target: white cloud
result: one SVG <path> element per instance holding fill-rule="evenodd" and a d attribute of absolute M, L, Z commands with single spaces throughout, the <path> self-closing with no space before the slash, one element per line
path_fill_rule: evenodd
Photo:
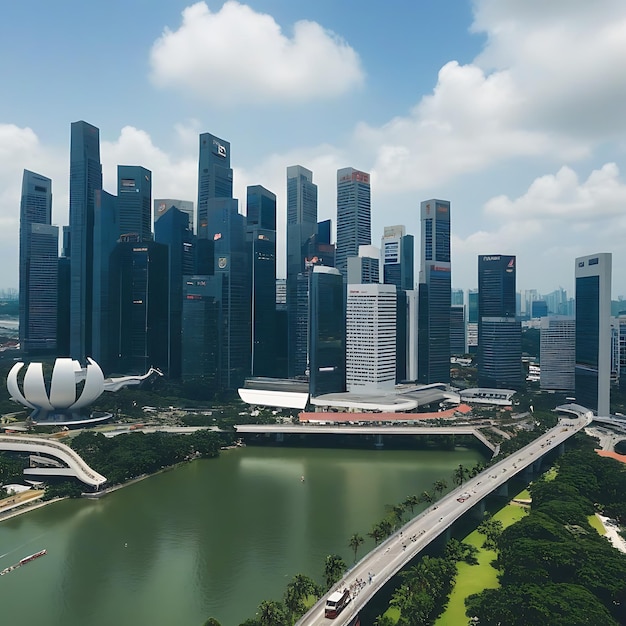
<path fill-rule="evenodd" d="M 364 75 L 357 53 L 338 36 L 314 22 L 302 20 L 295 23 L 292 38 L 286 36 L 272 16 L 256 12 L 248 6 L 232 0 L 228 0 L 218 12 L 211 12 L 205 2 L 199 2 L 183 9 L 181 26 L 175 32 L 167 28 L 151 49 L 152 80 L 156 85 L 190 92 L 209 102 L 222 105 L 245 102 L 254 104 L 277 101 L 299 102 L 336 97 L 353 89 L 363 83 Z"/>
<path fill-rule="evenodd" d="M 553 282 L 555 276 L 568 276 L 571 284 L 562 286 L 572 288 L 575 257 L 596 252 L 613 252 L 614 267 L 623 267 L 626 262 L 626 250 L 623 243 L 626 239 L 626 182 L 622 178 L 615 163 L 607 163 L 599 169 L 592 171 L 586 179 L 581 181 L 576 173 L 568 167 L 561 168 L 556 174 L 539 177 L 532 182 L 525 193 L 514 199 L 504 196 L 495 197 L 486 202 L 484 208 L 485 223 L 493 225 L 491 230 L 483 229 L 464 238 L 453 236 L 452 249 L 454 261 L 453 268 L 456 284 L 475 285 L 478 254 L 516 254 L 518 258 L 518 288 L 537 288 L 545 293 L 556 287 Z"/>

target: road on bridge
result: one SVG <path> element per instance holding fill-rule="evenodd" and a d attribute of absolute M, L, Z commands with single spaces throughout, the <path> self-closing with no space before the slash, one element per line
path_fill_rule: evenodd
<path fill-rule="evenodd" d="M 485 471 L 456 488 L 433 505 L 418 515 L 362 559 L 323 597 L 298 621 L 296 626 L 345 625 L 361 610 L 377 591 L 427 545 L 484 498 L 504 484 L 512 477 L 537 461 L 548 451 L 558 446 L 589 423 L 590 417 L 581 415 L 560 420 L 559 424 L 525 447 L 490 467 Z M 325 600 L 333 591 L 345 588 L 353 590 L 353 600 L 339 617 L 333 620 L 324 617 Z"/>

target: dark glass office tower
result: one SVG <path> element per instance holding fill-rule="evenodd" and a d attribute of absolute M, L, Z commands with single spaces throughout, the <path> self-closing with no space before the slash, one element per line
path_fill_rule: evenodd
<path fill-rule="evenodd" d="M 462 355 L 466 353 L 465 309 L 464 305 L 451 305 L 450 330 L 450 346 L 451 354 L 456 355 Z"/>
<path fill-rule="evenodd" d="M 57 322 L 58 227 L 51 225 L 52 181 L 48 178 L 24 169 L 20 210 L 19 255 L 19 337 L 22 350 L 27 354 L 56 350 Z"/>
<path fill-rule="evenodd" d="M 84 363 L 84 357 L 92 355 L 93 257 L 94 202 L 94 191 L 102 188 L 102 170 L 100 160 L 99 137 L 99 129 L 83 121 L 71 123 L 70 172 L 70 196 L 69 219 L 71 247 L 70 288 L 70 355 Z"/>
<path fill-rule="evenodd" d="M 516 318 L 516 257 L 507 255 L 483 255 L 478 257 L 478 354 L 479 358 L 478 383 L 482 387 L 519 389 L 522 385 L 521 348 L 521 323 Z"/>
<path fill-rule="evenodd" d="M 139 166 L 118 165 L 117 171 L 118 177 L 119 235 L 128 235 L 135 234 L 143 241 L 152 240 L 152 222 L 151 191 L 152 175 L 151 171 Z"/>
<path fill-rule="evenodd" d="M 220 378 L 221 363 L 220 354 L 220 329 L 222 325 L 221 286 L 222 274 L 212 276 L 195 275 L 186 277 L 183 286 L 182 323 L 182 380 L 189 384 L 196 383 L 204 392 L 215 393 L 221 389 Z"/>
<path fill-rule="evenodd" d="M 209 133 L 202 133 L 199 138 L 198 204 L 197 217 L 198 222 L 196 231 L 199 238 L 207 238 L 209 225 L 208 223 L 210 210 L 209 201 L 215 198 L 232 198 L 233 174 L 230 164 L 230 143 L 219 138 Z"/>
<path fill-rule="evenodd" d="M 575 298 L 576 316 L 575 345 L 575 393 L 577 403 L 593 410 L 600 416 L 610 416 L 611 323 L 611 289 L 612 257 L 611 253 L 599 253 L 593 255 L 577 258 L 575 270 L 576 292 Z"/>
<path fill-rule="evenodd" d="M 238 203 L 237 199 L 217 198 L 209 202 L 208 235 L 214 242 L 215 275 L 220 275 L 222 280 L 220 351 L 221 366 L 220 377 L 222 388 L 234 390 L 243 385 L 245 377 L 250 375 L 251 353 L 251 297 L 250 268 L 245 239 L 245 217 L 238 212 Z"/>
<path fill-rule="evenodd" d="M 335 265 L 340 271 L 344 277 L 344 283 L 347 279 L 347 258 L 353 256 L 358 256 L 359 245 L 371 245 L 371 201 L 370 178 L 369 174 L 349 167 L 337 170 L 337 232 Z"/>
<path fill-rule="evenodd" d="M 346 333 L 345 290 L 341 273 L 335 268 L 316 266 L 310 276 L 309 366 L 310 394 L 315 397 L 322 394 L 345 391 L 346 379 L 345 357 Z"/>
<path fill-rule="evenodd" d="M 92 342 L 92 356 L 108 376 L 117 365 L 118 352 L 111 338 L 111 290 L 116 291 L 118 285 L 112 282 L 112 277 L 110 273 L 111 257 L 117 245 L 120 235 L 120 229 L 117 197 L 102 190 L 95 190 L 94 201 L 94 211 L 93 294 L 92 327 L 93 331 Z"/>
<path fill-rule="evenodd" d="M 288 336 L 288 377 L 302 376 L 305 374 L 307 358 L 306 350 L 307 334 L 303 338 L 298 336 L 298 307 L 299 291 L 302 295 L 302 285 L 298 286 L 299 280 L 298 276 L 305 271 L 305 260 L 307 256 L 307 243 L 318 233 L 317 214 L 317 187 L 312 180 L 312 172 L 304 167 L 297 165 L 287 167 L 287 251 L 286 274 L 286 293 Z M 304 277 L 300 282 L 308 283 L 308 278 Z"/>
<path fill-rule="evenodd" d="M 168 249 L 168 270 L 169 282 L 168 305 L 168 359 L 167 372 L 170 378 L 180 378 L 181 371 L 183 286 L 184 277 L 193 275 L 195 266 L 193 236 L 188 212 L 184 212 L 175 207 L 169 207 L 154 224 L 156 242 L 166 245 Z"/>
<path fill-rule="evenodd" d="M 110 297 L 111 344 L 116 351 L 115 371 L 144 373 L 151 365 L 164 370 L 167 365 L 167 357 L 168 251 L 166 246 L 152 241 L 141 241 L 134 235 L 121 238 L 111 256 L 110 277 L 112 287 Z"/>
<path fill-rule="evenodd" d="M 418 380 L 423 383 L 450 382 L 450 313 L 451 289 L 450 226 L 450 202 L 442 200 L 432 199 L 421 203 L 421 262 L 419 280 L 418 307 Z"/>
<path fill-rule="evenodd" d="M 251 376 L 279 376 L 276 367 L 276 298 L 275 294 L 276 276 L 276 195 L 259 185 L 247 187 L 247 206 L 246 235 L 249 257 L 251 264 L 250 272 L 251 286 Z"/>

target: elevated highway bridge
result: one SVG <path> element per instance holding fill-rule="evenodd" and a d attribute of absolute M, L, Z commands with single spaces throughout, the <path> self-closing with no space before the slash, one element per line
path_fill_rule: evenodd
<path fill-rule="evenodd" d="M 581 406 L 579 410 L 569 412 L 571 416 L 560 420 L 558 425 L 539 437 L 535 441 L 491 466 L 480 474 L 456 488 L 413 519 L 374 549 L 345 574 L 343 578 L 325 595 L 297 622 L 296 626 L 346 626 L 382 587 L 430 543 L 445 532 L 460 518 L 476 506 L 484 506 L 482 500 L 497 490 L 504 488 L 511 477 L 539 464 L 543 455 L 559 446 L 590 423 L 594 416 Z M 367 581 L 344 611 L 335 620 L 325 619 L 324 608 L 327 598 L 333 591 L 352 587 L 357 580 Z"/>
<path fill-rule="evenodd" d="M 0 450 L 19 452 L 24 452 L 46 457 L 51 457 L 59 462 L 57 467 L 33 468 L 27 468 L 24 473 L 28 475 L 49 475 L 74 476 L 87 485 L 96 489 L 106 482 L 106 478 L 95 471 L 70 447 L 57 441 L 40 437 L 23 435 L 0 435 Z"/>

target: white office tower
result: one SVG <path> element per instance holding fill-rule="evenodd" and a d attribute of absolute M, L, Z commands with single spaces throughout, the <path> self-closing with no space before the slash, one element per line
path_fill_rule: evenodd
<path fill-rule="evenodd" d="M 348 284 L 347 289 L 346 336 L 346 380 L 347 390 L 351 392 L 374 393 L 394 390 L 396 374 L 396 285 L 373 284 Z"/>
<path fill-rule="evenodd" d="M 575 263 L 576 307 L 576 343 L 575 394 L 577 403 L 597 412 L 597 416 L 608 416 L 610 409 L 611 330 L 611 283 L 612 257 L 611 253 L 599 253 L 593 255 L 577 258 Z"/>
<path fill-rule="evenodd" d="M 540 388 L 544 390 L 573 391 L 575 387 L 575 345 L 576 327 L 574 318 L 567 316 L 549 316 L 540 319 Z"/>

